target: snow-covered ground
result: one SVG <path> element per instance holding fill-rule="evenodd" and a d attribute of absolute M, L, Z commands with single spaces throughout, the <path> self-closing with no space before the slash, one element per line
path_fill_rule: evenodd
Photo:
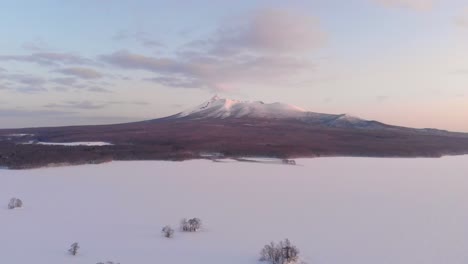
<path fill-rule="evenodd" d="M 35 134 L 26 134 L 22 133 L 20 134 L 9 134 L 5 136 L 10 137 L 23 137 L 28 136 L 32 136 Z"/>
<path fill-rule="evenodd" d="M 113 144 L 106 142 L 62 142 L 64 143 L 56 142 L 28 142 L 23 144 L 35 144 L 44 145 L 63 146 L 104 146 L 113 145 Z"/>
<path fill-rule="evenodd" d="M 301 249 L 305 260 L 310 264 L 468 264 L 468 156 L 437 159 L 394 159 L 338 158 L 302 159 L 297 161 L 301 166 L 267 165 L 259 163 L 237 162 L 222 163 L 205 160 L 178 162 L 115 162 L 106 164 L 16 171 L 0 170 L 0 199 L 5 205 L 0 210 L 0 263 L 10 264 L 92 264 L 109 260 L 127 264 L 171 263 L 176 264 L 255 264 L 260 250 L 266 242 L 288 238 Z M 173 239 L 162 238 L 159 230 L 168 223 L 175 227 L 183 217 L 199 217 L 204 221 L 205 229 L 198 233 L 176 233 Z M 6 206 L 11 197 L 21 198 L 25 204 L 23 209 L 7 210 Z M 67 254 L 68 247 L 75 241 L 82 247 L 76 257 Z"/>

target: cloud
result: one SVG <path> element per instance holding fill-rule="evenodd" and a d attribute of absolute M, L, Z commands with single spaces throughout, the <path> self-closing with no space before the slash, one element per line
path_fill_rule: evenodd
<path fill-rule="evenodd" d="M 41 86 L 20 86 L 13 89 L 15 90 L 15 91 L 23 93 L 33 93 L 42 92 L 46 92 L 48 89 Z"/>
<path fill-rule="evenodd" d="M 72 68 L 67 68 L 56 70 L 56 72 L 63 73 L 61 74 L 77 77 L 84 79 L 98 79 L 103 77 L 103 75 L 97 71 L 93 69 L 89 68 L 77 67 L 70 67 Z"/>
<path fill-rule="evenodd" d="M 127 31 L 118 31 L 112 38 L 112 39 L 117 41 L 128 40 L 133 40 L 138 42 L 139 43 L 143 46 L 149 48 L 160 48 L 165 46 L 162 42 L 155 40 L 146 32 L 140 31 L 132 33 L 131 33 Z"/>
<path fill-rule="evenodd" d="M 91 86 L 87 88 L 87 91 L 91 92 L 102 93 L 111 93 L 113 92 L 109 90 L 99 86 Z"/>
<path fill-rule="evenodd" d="M 49 108 L 57 108 L 72 109 L 89 110 L 93 110 L 105 108 L 105 107 L 113 105 L 135 105 L 142 106 L 149 105 L 149 103 L 141 101 L 114 101 L 98 102 L 94 102 L 87 100 L 83 100 L 85 101 L 65 101 L 61 103 L 52 103 L 44 105 L 44 107 Z"/>
<path fill-rule="evenodd" d="M 50 79 L 50 83 L 51 82 L 59 84 L 68 86 L 72 86 L 76 84 L 78 79 L 70 77 L 65 77 L 67 78 L 56 78 Z"/>
<path fill-rule="evenodd" d="M 6 72 L 7 70 L 1 67 L 0 68 L 0 72 Z"/>
<path fill-rule="evenodd" d="M 0 109 L 0 117 L 14 118 L 15 117 L 48 117 L 52 116 L 65 115 L 74 114 L 74 112 L 66 111 L 62 111 L 40 110 L 30 110 L 14 108 L 12 109 Z"/>
<path fill-rule="evenodd" d="M 11 74 L 3 76 L 10 81 L 14 81 L 15 82 L 26 85 L 33 85 L 37 86 L 42 85 L 47 82 L 46 81 L 45 79 L 41 77 L 37 77 L 32 75 L 26 74 Z"/>
<path fill-rule="evenodd" d="M 203 88 L 207 85 L 201 81 L 197 79 L 193 78 L 172 77 L 168 76 L 160 76 L 162 77 L 147 78 L 143 80 L 148 81 L 149 81 L 157 83 L 165 86 L 179 88 Z"/>
<path fill-rule="evenodd" d="M 99 109 L 103 108 L 108 104 L 104 103 L 96 103 L 89 101 L 85 100 L 87 101 L 68 101 L 61 103 L 52 103 L 45 105 L 44 106 L 44 107 L 51 108 L 65 108 L 82 109 L 86 110 Z"/>
<path fill-rule="evenodd" d="M 267 83 L 274 82 L 286 78 L 290 78 L 305 70 L 312 70 L 314 65 L 307 60 L 294 57 L 275 55 L 243 55 L 214 57 L 205 53 L 201 53 L 184 59 L 158 58 L 131 53 L 127 51 L 120 51 L 112 54 L 100 56 L 102 60 L 115 66 L 126 69 L 131 69 L 146 70 L 159 75 L 156 77 L 144 79 L 159 83 L 166 86 L 180 88 L 208 88 L 216 90 L 225 90 L 227 83 L 238 82 L 244 82 L 255 83 L 253 82 Z"/>
<path fill-rule="evenodd" d="M 326 34 L 321 30 L 317 19 L 299 12 L 269 9 L 258 11 L 245 18 L 245 22 L 231 24 L 221 27 L 205 39 L 188 41 L 173 57 L 157 57 L 138 54 L 123 50 L 99 56 L 99 60 L 122 69 L 145 70 L 157 75 L 143 80 L 155 82 L 165 86 L 179 88 L 206 88 L 216 90 L 232 89 L 236 84 L 249 83 L 278 84 L 278 81 L 292 80 L 299 75 L 306 72 L 310 74 L 316 66 L 309 58 L 313 52 L 320 48 L 326 42 Z"/>
<path fill-rule="evenodd" d="M 28 41 L 24 43 L 23 42 L 22 48 L 33 51 L 38 52 L 49 50 L 51 49 L 47 43 L 43 40 L 40 38 L 35 38 L 34 40 Z"/>
<path fill-rule="evenodd" d="M 455 17 L 455 21 L 456 25 L 460 26 L 460 27 L 468 29 L 468 8 L 465 8 L 461 14 L 459 16 Z"/>
<path fill-rule="evenodd" d="M 27 74 L 0 74 L 0 81 L 3 81 L 2 85 L 0 89 L 14 91 L 24 93 L 31 93 L 47 91 L 47 90 L 44 86 L 46 80 L 42 78 Z"/>
<path fill-rule="evenodd" d="M 93 82 L 79 82 L 77 78 L 71 77 L 67 77 L 65 78 L 54 78 L 49 80 L 49 82 L 54 83 L 59 85 L 52 88 L 54 90 L 60 92 L 67 92 L 71 90 L 73 88 L 78 89 L 85 90 L 89 92 L 102 93 L 111 93 L 113 92 L 101 86 L 108 86 L 112 85 L 105 82 L 101 82 L 97 84 Z"/>
<path fill-rule="evenodd" d="M 178 72 L 183 71 L 183 65 L 179 62 L 173 59 L 169 58 L 158 58 L 132 53 L 126 50 L 122 50 L 106 55 L 101 55 L 100 58 L 103 61 L 118 67 L 126 69 L 135 69 L 146 70 L 154 72 L 169 73 L 174 73 Z"/>
<path fill-rule="evenodd" d="M 386 95 L 379 95 L 381 96 L 376 96 L 376 100 L 379 102 L 384 102 L 390 99 L 390 97 Z"/>
<path fill-rule="evenodd" d="M 431 10 L 433 6 L 435 1 L 433 0 L 372 0 L 388 8 L 407 8 L 418 11 L 426 11 Z"/>
<path fill-rule="evenodd" d="M 150 105 L 150 103 L 143 101 L 108 101 L 107 104 L 112 105 L 136 105 L 143 106 Z"/>
<path fill-rule="evenodd" d="M 96 64 L 92 60 L 85 58 L 81 56 L 69 53 L 42 52 L 43 53 L 34 53 L 30 55 L 0 55 L 0 61 L 17 61 L 21 62 L 34 63 L 42 65 L 52 66 L 69 65 L 73 65 L 73 64 L 77 65 Z"/>
<path fill-rule="evenodd" d="M 325 32 L 321 30 L 318 19 L 307 15 L 303 13 L 277 9 L 268 9 L 264 10 L 259 10 L 249 17 L 247 17 L 246 22 L 236 25 L 232 25 L 219 28 L 217 32 L 210 41 L 214 52 L 222 54 L 229 54 L 243 52 L 274 53 L 280 53 L 285 54 L 306 52 L 315 50 L 323 46 L 326 40 L 326 36 Z"/>

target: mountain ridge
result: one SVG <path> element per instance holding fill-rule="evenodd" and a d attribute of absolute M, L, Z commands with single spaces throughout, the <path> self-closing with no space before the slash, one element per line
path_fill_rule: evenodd
<path fill-rule="evenodd" d="M 218 153 L 223 156 L 235 158 L 253 156 L 284 158 L 336 156 L 395 157 L 440 157 L 446 155 L 457 155 L 468 154 L 468 134 L 434 129 L 417 129 L 390 125 L 371 120 L 367 120 L 344 114 L 339 115 L 310 112 L 298 107 L 282 103 L 246 102 L 215 97 L 210 100 L 195 107 L 167 117 L 137 122 L 107 125 L 6 129 L 0 130 L 0 167 L 21 169 L 48 166 L 52 164 L 73 164 L 96 163 L 115 160 L 181 160 L 207 158 L 202 153 Z M 53 143 L 75 143 L 77 142 L 101 142 L 110 143 L 99 146 L 72 144 L 49 144 Z"/>

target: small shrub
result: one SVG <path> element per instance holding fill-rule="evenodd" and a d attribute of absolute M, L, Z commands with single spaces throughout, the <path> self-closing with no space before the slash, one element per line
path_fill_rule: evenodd
<path fill-rule="evenodd" d="M 298 263 L 299 259 L 299 250 L 293 245 L 291 243 L 288 239 L 283 240 L 285 241 L 281 241 L 277 244 L 273 242 L 269 244 L 264 246 L 260 253 L 260 261 L 264 261 L 273 264 L 294 264 Z"/>
<path fill-rule="evenodd" d="M 169 226 L 165 226 L 164 228 L 163 226 L 162 232 L 163 236 L 167 238 L 172 238 L 174 234 L 174 230 Z"/>
<path fill-rule="evenodd" d="M 181 230 L 185 232 L 196 232 L 200 230 L 202 226 L 202 221 L 198 218 L 193 218 L 188 220 L 184 218 L 181 222 Z"/>
<path fill-rule="evenodd" d="M 77 242 L 76 242 L 71 245 L 69 250 L 68 250 L 70 253 L 71 254 L 74 256 L 77 254 L 79 248 L 80 248 Z"/>
<path fill-rule="evenodd" d="M 9 203 L 8 205 L 8 209 L 10 209 L 21 208 L 23 205 L 23 203 L 21 199 L 15 198 L 11 198 Z"/>

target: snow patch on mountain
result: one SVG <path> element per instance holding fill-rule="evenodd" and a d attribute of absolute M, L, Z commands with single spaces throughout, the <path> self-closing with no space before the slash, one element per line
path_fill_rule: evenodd
<path fill-rule="evenodd" d="M 292 105 L 278 102 L 272 103 L 265 103 L 261 101 L 244 101 L 221 98 L 215 95 L 213 98 L 195 107 L 177 114 L 171 118 L 207 119 L 212 118 L 218 119 L 235 118 L 251 118 L 274 119 L 293 119 L 302 121 L 311 125 L 318 125 L 330 127 L 341 128 L 379 129 L 386 128 L 384 124 L 378 122 L 366 120 L 347 114 L 328 114 L 306 111 L 305 109 Z"/>
<path fill-rule="evenodd" d="M 201 118 L 224 118 L 233 117 L 237 118 L 244 117 L 279 118 L 297 118 L 305 116 L 307 111 L 299 107 L 292 105 L 277 102 L 273 103 L 265 103 L 261 101 L 244 101 L 221 98 L 215 95 L 212 99 L 195 107 L 182 112 L 177 115 L 177 117 L 187 117 L 189 116 Z"/>

